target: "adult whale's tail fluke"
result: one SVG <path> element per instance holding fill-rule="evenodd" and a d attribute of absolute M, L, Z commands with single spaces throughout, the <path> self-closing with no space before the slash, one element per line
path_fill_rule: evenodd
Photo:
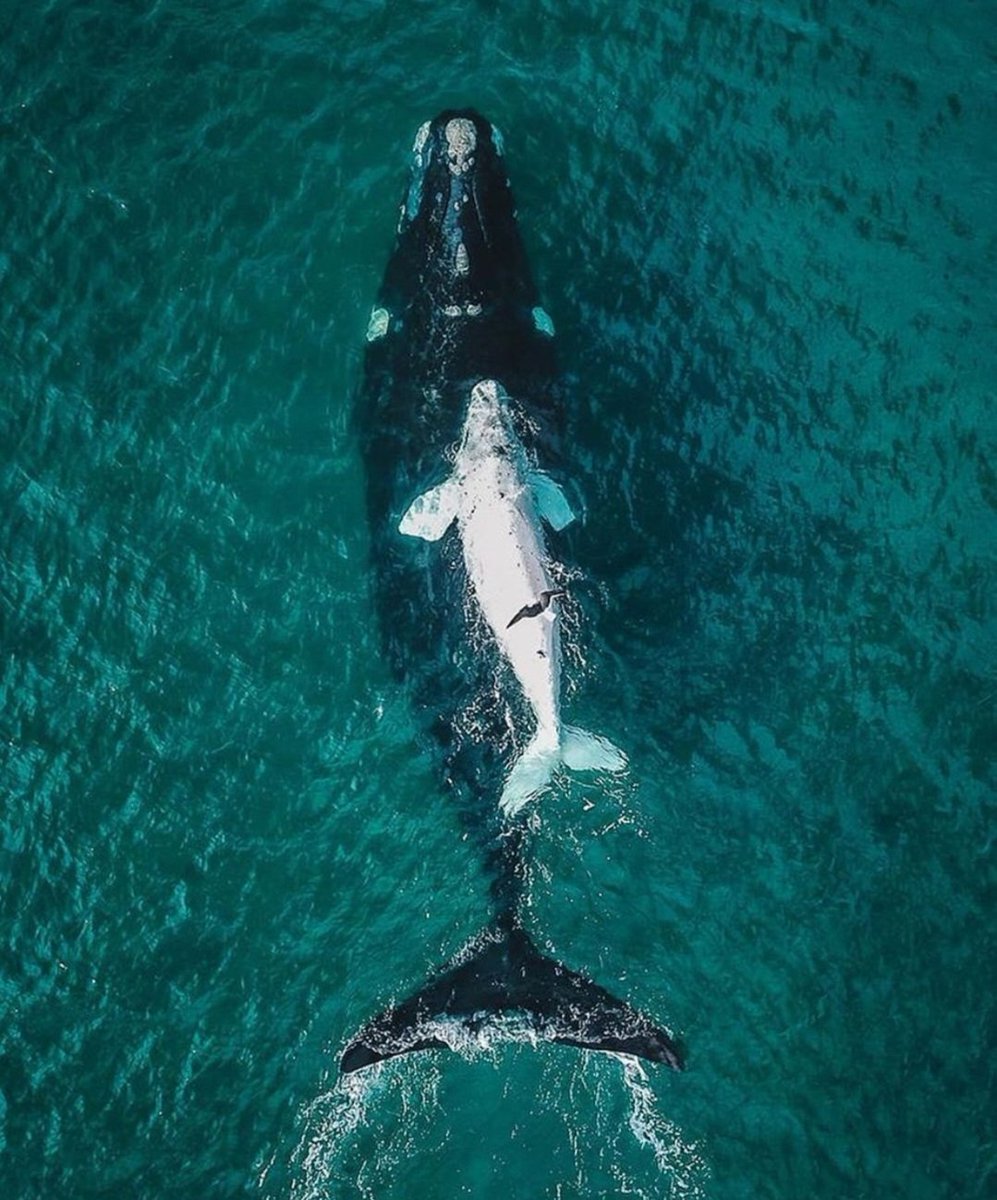
<path fill-rule="evenodd" d="M 423 1050 L 449 1048 L 458 1050 L 486 1044 L 494 1037 L 546 1040 L 582 1048 L 635 1055 L 682 1070 L 680 1053 L 668 1033 L 634 1008 L 580 974 L 541 954 L 518 923 L 510 920 L 498 929 L 487 933 L 416 994 L 370 1021 L 345 1049 L 339 1066 L 345 1074 L 386 1059 Z"/>

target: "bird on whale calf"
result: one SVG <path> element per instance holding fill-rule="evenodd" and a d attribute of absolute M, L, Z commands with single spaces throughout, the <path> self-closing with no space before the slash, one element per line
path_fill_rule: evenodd
<path fill-rule="evenodd" d="M 511 619 L 506 627 L 508 629 L 523 619 L 536 617 L 549 611 L 551 600 L 565 597 L 568 593 L 562 589 L 542 590 L 537 602 L 522 606 Z"/>

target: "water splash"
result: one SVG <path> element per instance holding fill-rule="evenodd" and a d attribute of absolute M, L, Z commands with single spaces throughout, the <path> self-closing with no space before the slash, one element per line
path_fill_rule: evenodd
<path fill-rule="evenodd" d="M 656 1097 L 649 1083 L 646 1071 L 636 1058 L 626 1055 L 613 1055 L 621 1065 L 623 1081 L 629 1095 L 630 1107 L 629 1127 L 638 1143 L 652 1150 L 659 1171 L 669 1177 L 669 1196 L 695 1198 L 704 1197 L 708 1168 L 697 1144 L 684 1139 L 679 1129 L 658 1110 Z"/>
<path fill-rule="evenodd" d="M 418 1062 L 396 1061 L 375 1064 L 360 1071 L 340 1077 L 335 1084 L 301 1109 L 298 1121 L 302 1134 L 286 1165 L 290 1186 L 278 1192 L 266 1192 L 265 1168 L 258 1181 L 263 1194 L 288 1196 L 293 1200 L 326 1200 L 327 1196 L 355 1195 L 376 1200 L 384 1195 L 385 1179 L 395 1179 L 403 1165 L 422 1158 L 432 1160 L 451 1139 L 451 1121 L 440 1103 L 441 1070 L 431 1057 L 421 1056 Z M 485 1043 L 462 1042 L 455 1033 L 453 1049 L 466 1058 L 494 1057 L 491 1046 Z M 442 1027 L 436 1032 L 444 1039 L 448 1031 Z"/>
<path fill-rule="evenodd" d="M 292 1200 L 316 1200 L 329 1194 L 329 1187 L 338 1177 L 342 1153 L 355 1131 L 367 1122 L 369 1101 L 381 1091 L 385 1072 L 381 1065 L 376 1065 L 365 1071 L 340 1077 L 330 1091 L 322 1094 L 305 1107 L 301 1116 L 304 1133 L 291 1158 L 293 1177 L 290 1192 Z"/>
<path fill-rule="evenodd" d="M 372 1198 L 402 1162 L 435 1157 L 449 1141 L 454 1115 L 440 1097 L 442 1073 L 429 1057 L 417 1062 L 379 1064 L 343 1077 L 301 1110 L 302 1135 L 290 1158 L 290 1186 L 287 1194 L 294 1200 L 317 1200 L 349 1190 Z M 613 1177 L 621 1195 L 706 1200 L 709 1170 L 698 1143 L 691 1141 L 663 1114 L 643 1066 L 629 1055 L 579 1055 L 565 1092 L 564 1060 L 554 1055 L 542 1067 L 534 1119 L 549 1111 L 559 1112 L 574 1159 L 572 1174 L 579 1187 L 602 1186 L 595 1181 Z M 464 1060 L 505 1075 L 503 1092 L 508 1100 L 517 1095 L 516 1057 L 507 1057 L 509 1043 L 537 1046 L 535 1030 L 512 1019 L 475 1033 L 441 1020 L 433 1032 Z M 655 1161 L 651 1176 L 627 1166 L 627 1129 L 639 1146 L 650 1150 Z M 265 1195 L 272 1162 L 259 1174 L 259 1188 Z M 608 1058 L 620 1063 L 621 1075 L 609 1069 Z M 386 1124 L 392 1131 L 387 1139 L 375 1135 Z M 365 1150 L 364 1139 L 374 1137 L 374 1142 Z"/>

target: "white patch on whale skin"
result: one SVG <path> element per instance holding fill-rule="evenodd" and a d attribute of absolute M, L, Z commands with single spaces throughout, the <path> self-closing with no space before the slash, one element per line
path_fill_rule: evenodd
<path fill-rule="evenodd" d="M 463 307 L 459 305 L 451 304 L 444 306 L 442 310 L 443 314 L 449 317 L 454 318 L 464 316 L 473 317 L 480 316 L 483 311 L 482 305 L 478 303 L 470 303 Z"/>
<path fill-rule="evenodd" d="M 540 518 L 561 529 L 575 517 L 562 490 L 552 479 L 530 468 L 524 448 L 513 427 L 504 390 L 489 379 L 473 387 L 452 476 L 414 501 L 398 525 L 401 532 L 436 542 L 456 519 L 473 593 L 494 638 L 512 668 L 535 717 L 536 727 L 528 746 L 512 768 L 499 802 L 507 816 L 515 813 L 547 786 L 556 767 L 562 763 L 574 769 L 619 771 L 626 765 L 625 755 L 605 739 L 560 723 L 560 639 L 555 600 L 542 615 L 548 619 L 527 618 L 509 623 L 514 615 L 553 588 Z"/>
<path fill-rule="evenodd" d="M 371 312 L 366 334 L 366 341 L 371 342 L 379 339 L 387 333 L 390 325 L 390 313 L 382 307 L 375 307 Z"/>
<path fill-rule="evenodd" d="M 468 274 L 470 270 L 469 256 L 465 244 L 462 242 L 458 244 L 455 256 L 455 270 L 457 274 L 462 275 Z"/>
<path fill-rule="evenodd" d="M 402 203 L 397 232 L 401 233 L 407 223 L 415 219 L 422 201 L 424 160 L 423 151 L 430 135 L 431 123 L 427 121 L 420 126 L 415 136 L 412 148 L 412 177 L 405 201 Z"/>
<path fill-rule="evenodd" d="M 431 123 L 427 120 L 419 128 L 416 133 L 413 144 L 412 151 L 421 165 L 421 154 L 430 134 Z"/>
<path fill-rule="evenodd" d="M 477 144 L 477 133 L 474 123 L 466 118 L 456 118 L 447 123 L 444 133 L 447 144 L 448 167 L 451 173 L 456 176 L 466 174 L 474 164 L 474 154 Z"/>

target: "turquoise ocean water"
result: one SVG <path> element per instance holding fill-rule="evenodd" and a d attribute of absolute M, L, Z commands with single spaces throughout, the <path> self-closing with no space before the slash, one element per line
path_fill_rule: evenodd
<path fill-rule="evenodd" d="M 406 1197 L 987 1198 L 996 1195 L 994 507 L 997 9 L 986 3 L 704 0 L 690 3 L 361 3 L 5 2 L 0 19 L 0 678 L 0 947 L 0 1196 L 18 1198 Z M 362 470 L 350 423 L 367 318 L 392 240 L 413 130 L 444 106 L 473 104 L 502 127 L 524 236 L 558 337 L 572 404 L 572 480 L 587 509 L 572 542 L 583 614 L 570 645 L 570 713 L 626 747 L 631 770 L 610 786 L 565 779 L 535 807 L 528 921 L 540 945 L 671 1026 L 687 1050 L 685 1075 L 551 1046 L 484 1045 L 468 1057 L 425 1054 L 337 1083 L 337 1055 L 364 1019 L 413 988 L 485 923 L 487 889 L 379 648 L 370 590 Z"/>

